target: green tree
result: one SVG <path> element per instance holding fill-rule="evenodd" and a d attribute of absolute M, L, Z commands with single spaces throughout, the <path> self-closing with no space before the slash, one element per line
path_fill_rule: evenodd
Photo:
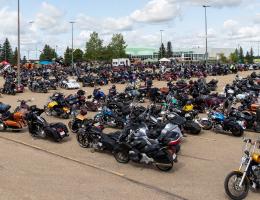
<path fill-rule="evenodd" d="M 239 61 L 240 63 L 244 63 L 244 55 L 242 47 L 240 47 L 239 52 Z"/>
<path fill-rule="evenodd" d="M 5 60 L 9 62 L 10 63 L 14 62 L 13 61 L 13 52 L 9 41 L 7 37 L 2 47 L 2 53 L 1 60 Z"/>
<path fill-rule="evenodd" d="M 14 53 L 12 63 L 11 63 L 13 66 L 17 66 L 18 50 L 16 46 Z"/>
<path fill-rule="evenodd" d="M 82 62 L 83 60 L 84 52 L 80 49 L 76 49 L 75 51 L 74 49 L 73 55 L 75 63 L 76 62 Z"/>
<path fill-rule="evenodd" d="M 237 49 L 236 48 L 235 52 L 231 53 L 229 57 L 231 63 L 238 63 L 239 59 L 239 54 Z"/>
<path fill-rule="evenodd" d="M 124 42 L 124 38 L 122 34 L 114 34 L 112 37 L 111 41 L 108 46 L 106 50 L 108 51 L 107 54 L 111 56 L 113 56 L 109 59 L 116 58 L 125 58 L 127 56 L 126 53 L 126 48 L 127 46 L 125 40 Z"/>
<path fill-rule="evenodd" d="M 51 61 L 53 58 L 57 58 L 57 54 L 54 48 L 52 48 L 48 45 L 46 43 L 40 55 L 40 60 L 47 60 Z"/>
<path fill-rule="evenodd" d="M 250 59 L 249 64 L 253 64 L 254 62 L 254 55 L 253 48 L 251 46 L 250 53 Z"/>
<path fill-rule="evenodd" d="M 219 56 L 219 59 L 221 63 L 227 63 L 228 61 L 227 57 L 223 54 L 225 53 L 221 53 Z"/>
<path fill-rule="evenodd" d="M 65 52 L 64 55 L 64 64 L 68 66 L 69 65 L 71 64 L 72 58 L 72 49 L 68 47 L 67 47 Z"/>
<path fill-rule="evenodd" d="M 169 58 L 173 57 L 172 45 L 170 41 L 167 43 L 166 57 Z"/>
<path fill-rule="evenodd" d="M 102 57 L 103 45 L 103 40 L 100 39 L 97 32 L 93 32 L 90 36 L 90 38 L 88 42 L 87 41 L 86 46 L 85 59 L 88 60 L 98 60 Z"/>
<path fill-rule="evenodd" d="M 247 63 L 250 63 L 251 62 L 251 58 L 249 52 L 247 50 L 245 58 L 244 57 L 244 61 Z"/>
<path fill-rule="evenodd" d="M 163 43 L 162 43 L 160 48 L 159 51 L 159 58 L 162 58 L 166 57 L 166 51 Z"/>
<path fill-rule="evenodd" d="M 26 64 L 27 62 L 26 56 L 24 56 L 22 60 L 22 64 Z"/>

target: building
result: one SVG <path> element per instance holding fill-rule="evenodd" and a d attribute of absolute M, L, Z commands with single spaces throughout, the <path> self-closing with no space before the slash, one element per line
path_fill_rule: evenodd
<path fill-rule="evenodd" d="M 201 61 L 205 60 L 205 49 L 203 48 L 193 48 L 191 49 L 174 49 L 173 54 L 173 58 L 181 62 L 190 61 L 198 62 Z M 139 59 L 143 60 L 150 59 L 159 59 L 158 50 L 157 48 L 128 48 L 127 47 L 126 52 L 130 59 Z M 227 58 L 233 51 L 234 53 L 235 49 L 229 48 L 209 48 L 208 51 L 208 59 L 211 60 L 219 60 L 220 56 L 220 54 L 224 54 Z"/>

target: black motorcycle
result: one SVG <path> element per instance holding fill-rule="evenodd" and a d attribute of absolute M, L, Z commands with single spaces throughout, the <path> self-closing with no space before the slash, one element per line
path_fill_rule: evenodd
<path fill-rule="evenodd" d="M 44 118 L 40 116 L 44 111 L 43 109 L 40 109 L 35 106 L 31 106 L 29 110 L 29 112 L 26 116 L 27 124 L 28 122 L 29 133 L 34 137 L 45 138 L 49 137 L 53 139 L 55 140 L 53 141 L 59 142 L 64 138 L 69 136 L 67 126 L 62 123 L 53 123 L 49 124 Z"/>
<path fill-rule="evenodd" d="M 167 145 L 161 143 L 157 140 L 153 140 L 147 137 L 147 133 L 148 129 L 146 125 L 144 124 L 137 127 L 139 128 L 131 129 L 126 131 L 120 136 L 118 145 L 114 149 L 114 156 L 117 161 L 121 163 L 128 163 L 130 160 L 138 163 L 153 164 L 162 171 L 168 171 L 172 169 L 174 162 L 177 162 L 177 158 L 175 144 L 176 146 L 176 141 L 170 139 Z"/>

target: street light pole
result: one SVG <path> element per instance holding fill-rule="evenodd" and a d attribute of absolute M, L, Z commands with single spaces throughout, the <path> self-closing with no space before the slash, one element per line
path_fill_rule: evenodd
<path fill-rule="evenodd" d="M 208 5 L 203 5 L 203 6 L 205 10 L 205 35 L 206 45 L 205 58 L 206 62 L 206 66 L 207 68 L 208 60 L 208 38 L 207 23 L 207 8 L 211 6 Z"/>
<path fill-rule="evenodd" d="M 18 0 L 18 23 L 17 22 L 18 28 L 18 45 L 17 60 L 17 77 L 18 85 L 19 87 L 21 83 L 20 74 L 20 0 Z"/>
<path fill-rule="evenodd" d="M 160 46 L 161 52 L 161 59 L 162 57 L 162 47 L 163 41 L 162 36 L 164 35 L 162 35 L 164 30 L 160 30 L 161 36 L 161 48 Z"/>
<path fill-rule="evenodd" d="M 74 54 L 73 56 L 74 48 L 74 24 L 75 22 L 74 21 L 70 21 L 70 22 L 72 26 L 72 61 L 71 59 L 73 70 L 74 68 Z"/>

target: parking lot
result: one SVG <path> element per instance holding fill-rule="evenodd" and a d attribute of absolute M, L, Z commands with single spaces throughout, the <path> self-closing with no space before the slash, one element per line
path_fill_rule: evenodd
<path fill-rule="evenodd" d="M 73 133 L 71 133 L 69 138 L 60 143 L 56 143 L 48 140 L 34 139 L 26 131 L 21 133 L 9 132 L 4 132 L 0 134 L 1 153 L 0 174 L 0 189 L 1 199 L 121 199 L 159 199 L 220 200 L 227 199 L 224 190 L 223 184 L 225 177 L 230 171 L 238 169 L 243 145 L 242 138 L 237 138 L 230 136 L 221 134 L 217 134 L 211 131 L 202 131 L 199 136 L 192 136 L 188 135 L 183 141 L 178 161 L 174 166 L 172 171 L 166 173 L 162 172 L 151 166 L 142 165 L 131 163 L 125 165 L 116 162 L 113 156 L 105 153 L 98 152 L 94 152 L 89 149 L 84 149 L 79 146 Z M 19 94 L 15 96 L 3 96 L 0 101 L 12 105 L 12 110 L 16 107 L 18 99 L 25 99 L 34 98 L 33 104 L 43 107 L 51 93 L 45 94 L 32 93 L 27 90 L 24 94 Z M 232 81 L 236 75 L 230 75 L 226 76 L 216 77 L 219 81 L 219 91 L 222 91 L 225 84 Z M 52 117 L 43 116 L 50 122 L 63 121 L 66 125 L 69 121 Z M 255 138 L 259 136 L 257 133 L 245 132 L 245 136 Z M 259 199 L 259 194 L 250 193 L 248 199 Z M 167 82 L 157 82 L 153 85 L 160 87 L 165 86 Z M 240 73 L 243 77 L 253 72 L 252 71 Z M 85 88 L 88 94 L 92 93 L 93 88 Z M 66 91 L 62 90 L 65 94 L 76 92 L 72 90 Z M 116 87 L 120 90 L 124 89 L 124 85 L 119 85 Z M 101 88 L 106 92 L 109 86 Z M 89 113 L 90 118 L 95 113 Z"/>

